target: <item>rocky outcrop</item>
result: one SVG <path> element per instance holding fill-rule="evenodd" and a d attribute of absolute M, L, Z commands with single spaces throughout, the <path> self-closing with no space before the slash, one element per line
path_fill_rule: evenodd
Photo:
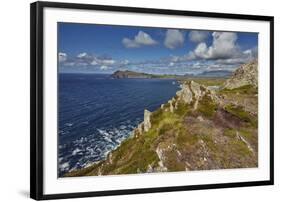
<path fill-rule="evenodd" d="M 183 83 L 185 84 L 181 84 L 181 90 L 176 93 L 176 94 L 179 98 L 180 99 L 184 101 L 185 103 L 190 104 L 192 101 L 192 91 L 190 89 L 189 84 Z"/>
<path fill-rule="evenodd" d="M 151 127 L 151 123 L 150 119 L 151 115 L 151 112 L 145 109 L 144 112 L 144 123 L 143 121 L 144 127 L 144 132 L 148 132 L 148 131 Z"/>
<path fill-rule="evenodd" d="M 151 123 L 150 118 L 152 113 L 149 111 L 145 109 L 144 112 L 144 121 L 140 123 L 134 131 L 134 135 L 137 136 L 143 134 L 143 133 L 148 131 L 151 127 Z"/>
<path fill-rule="evenodd" d="M 257 88 L 258 86 L 258 63 L 256 59 L 255 61 L 243 65 L 238 68 L 233 74 L 231 78 L 226 81 L 223 87 L 223 88 L 228 89 L 232 89 L 247 85 L 251 85 Z"/>
<path fill-rule="evenodd" d="M 177 106 L 179 101 L 182 101 L 187 104 L 192 104 L 193 102 L 193 109 L 196 110 L 199 102 L 205 95 L 211 98 L 212 100 L 213 101 L 217 103 L 219 102 L 219 98 L 214 91 L 205 86 L 193 81 L 188 81 L 190 82 L 186 82 L 181 85 L 181 90 L 179 90 L 176 94 L 178 97 L 177 101 L 175 103 L 175 109 Z"/>

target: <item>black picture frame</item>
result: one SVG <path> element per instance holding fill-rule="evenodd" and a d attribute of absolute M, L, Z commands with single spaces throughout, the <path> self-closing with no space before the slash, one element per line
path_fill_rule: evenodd
<path fill-rule="evenodd" d="M 247 15 L 220 13 L 187 11 L 179 10 L 157 9 L 113 6 L 93 5 L 86 4 L 47 2 L 36 2 L 31 4 L 30 9 L 30 45 L 31 49 L 30 56 L 30 62 L 31 66 L 30 75 L 30 157 L 30 197 L 37 200 L 55 199 L 87 197 L 113 195 L 132 194 L 162 192 L 180 191 L 206 189 L 253 186 L 268 185 L 274 185 L 274 75 L 274 17 L 270 16 Z M 55 194 L 45 195 L 43 192 L 43 130 L 44 127 L 43 122 L 43 43 L 44 40 L 43 35 L 43 9 L 47 7 L 52 8 L 73 9 L 88 10 L 111 11 L 136 13 L 157 14 L 162 14 L 167 15 L 203 17 L 246 20 L 262 21 L 266 21 L 270 23 L 270 90 L 270 97 L 268 98 L 270 101 L 270 156 L 270 179 L 265 181 L 255 181 L 232 183 L 210 184 L 167 187 L 161 187 L 137 189 L 121 190 L 103 191 L 87 192 L 79 193 Z"/>

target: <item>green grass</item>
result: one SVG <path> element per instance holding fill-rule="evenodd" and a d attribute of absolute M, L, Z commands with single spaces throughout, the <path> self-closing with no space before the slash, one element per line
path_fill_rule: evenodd
<path fill-rule="evenodd" d="M 198 136 L 193 134 L 190 134 L 184 126 L 182 126 L 182 127 L 178 129 L 178 131 L 176 139 L 176 143 L 179 147 L 180 148 L 184 149 L 185 147 L 196 144 L 198 141 Z"/>
<path fill-rule="evenodd" d="M 238 117 L 242 120 L 246 122 L 249 122 L 252 126 L 256 128 L 258 123 L 258 122 L 257 118 L 251 115 L 250 114 L 249 112 L 245 111 L 243 107 L 242 106 L 232 105 L 234 104 L 230 104 L 225 106 L 225 110 L 234 115 Z"/>
<path fill-rule="evenodd" d="M 192 80 L 202 85 L 209 86 L 220 86 L 225 82 L 227 78 L 184 78 L 186 79 L 182 79 L 181 82 L 189 81 L 193 81 Z"/>
<path fill-rule="evenodd" d="M 250 151 L 245 143 L 237 139 L 232 139 L 230 142 L 230 144 L 233 150 L 232 151 L 236 152 L 234 153 L 241 156 L 250 155 L 252 154 L 251 151 Z"/>
<path fill-rule="evenodd" d="M 253 87 L 252 85 L 244 85 L 246 86 L 242 86 L 238 88 L 230 89 L 224 89 L 220 90 L 220 93 L 231 94 L 239 94 L 254 95 L 258 93 L 258 89 Z"/>
<path fill-rule="evenodd" d="M 212 102 L 212 99 L 206 95 L 205 95 L 199 103 L 198 105 L 198 109 L 197 109 L 200 113 L 206 117 L 210 118 L 213 117 L 213 116 L 217 110 L 218 106 L 217 105 L 213 100 Z"/>
<path fill-rule="evenodd" d="M 169 171 L 175 172 L 176 171 L 181 171 L 185 170 L 185 166 L 183 161 L 182 163 L 178 158 L 178 156 L 176 152 L 177 151 L 172 151 L 168 153 L 165 156 L 166 160 L 165 158 L 165 164 Z"/>
<path fill-rule="evenodd" d="M 235 138 L 236 136 L 236 131 L 237 130 L 233 129 L 226 128 L 223 133 L 223 135 L 224 135 L 231 138 Z"/>
<path fill-rule="evenodd" d="M 192 110 L 191 106 L 183 102 L 179 102 L 177 106 L 177 109 L 174 110 L 174 113 L 181 117 L 188 115 Z"/>

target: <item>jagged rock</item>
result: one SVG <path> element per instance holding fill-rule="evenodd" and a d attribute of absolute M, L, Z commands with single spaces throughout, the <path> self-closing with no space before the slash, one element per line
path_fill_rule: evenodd
<path fill-rule="evenodd" d="M 178 109 L 178 100 L 176 100 L 175 105 L 175 109 Z"/>
<path fill-rule="evenodd" d="M 188 84 L 182 84 L 181 87 L 182 89 L 176 93 L 178 97 L 186 103 L 189 104 L 192 102 L 192 90 L 191 92 L 190 88 Z"/>
<path fill-rule="evenodd" d="M 258 85 L 258 63 L 256 60 L 252 62 L 245 64 L 241 66 L 233 73 L 232 77 L 225 82 L 224 87 L 224 88 L 228 89 L 232 89 L 247 85 L 251 85 L 255 87 L 259 86 Z"/>
<path fill-rule="evenodd" d="M 216 94 L 216 92 L 208 89 L 208 88 L 203 85 L 200 85 L 200 84 L 193 81 L 190 81 L 190 82 L 182 84 L 181 86 L 181 90 L 180 90 L 176 93 L 178 97 L 178 99 L 175 103 L 175 107 L 173 108 L 177 109 L 178 100 L 182 100 L 184 102 L 188 104 L 192 103 L 193 101 L 193 110 L 196 110 L 201 99 L 206 95 L 210 97 L 211 99 L 217 103 L 218 103 L 220 99 L 219 98 Z"/>
<path fill-rule="evenodd" d="M 147 169 L 147 173 L 152 173 L 154 170 L 150 164 L 149 164 Z"/>
<path fill-rule="evenodd" d="M 135 131 L 135 134 L 139 135 L 143 133 L 144 129 L 144 123 L 143 122 L 139 124 Z"/>
<path fill-rule="evenodd" d="M 171 100 L 168 101 L 170 108 L 170 112 L 173 113 L 174 112 L 173 101 Z"/>
<path fill-rule="evenodd" d="M 165 166 L 164 167 L 163 161 L 165 161 L 165 157 L 163 153 L 163 150 L 158 146 L 156 150 L 156 152 L 158 156 L 159 159 L 157 171 L 162 172 L 164 172 L 168 170 Z"/>
<path fill-rule="evenodd" d="M 201 85 L 193 81 L 190 82 L 190 87 L 192 91 L 193 92 L 196 99 L 198 99 L 202 94 L 201 88 L 200 90 Z"/>
<path fill-rule="evenodd" d="M 144 120 L 143 125 L 144 123 L 143 129 L 144 127 L 144 132 L 146 132 L 151 128 L 151 124 L 150 120 L 151 112 L 145 109 L 144 112 Z"/>
<path fill-rule="evenodd" d="M 108 158 L 110 164 L 112 164 L 112 153 L 109 153 Z"/>

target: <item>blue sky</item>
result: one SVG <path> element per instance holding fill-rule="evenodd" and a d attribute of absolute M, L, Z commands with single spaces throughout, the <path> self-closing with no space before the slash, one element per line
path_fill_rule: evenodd
<path fill-rule="evenodd" d="M 80 72 L 103 73 L 111 73 L 117 70 L 128 70 L 158 74 L 182 74 L 191 73 L 196 74 L 204 71 L 221 70 L 228 70 L 232 71 L 240 65 L 250 61 L 257 57 L 258 37 L 257 33 L 216 32 L 212 31 L 186 30 L 158 28 L 138 27 L 103 25 L 88 24 L 58 23 L 58 42 L 59 68 L 60 72 Z"/>

